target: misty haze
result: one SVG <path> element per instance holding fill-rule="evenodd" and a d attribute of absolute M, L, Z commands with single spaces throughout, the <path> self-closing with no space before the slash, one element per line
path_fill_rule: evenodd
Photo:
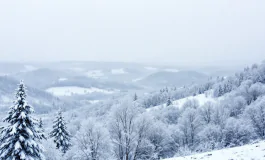
<path fill-rule="evenodd" d="M 0 154 L 0 160 L 163 160 L 190 160 L 194 159 L 209 160 L 264 160 L 265 152 L 265 23 L 265 1 L 259 0 L 248 1 L 244 0 L 219 0 L 215 1 L 207 0 L 196 1 L 192 0 L 179 1 L 173 0 L 136 0 L 132 1 L 110 0 L 15 0 L 0 2 Z"/>

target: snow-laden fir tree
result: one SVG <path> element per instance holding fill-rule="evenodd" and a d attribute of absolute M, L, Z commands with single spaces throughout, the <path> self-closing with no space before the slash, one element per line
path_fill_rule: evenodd
<path fill-rule="evenodd" d="M 172 102 L 170 97 L 169 97 L 166 104 L 168 106 L 172 105 Z"/>
<path fill-rule="evenodd" d="M 136 93 L 135 92 L 133 99 L 133 101 L 137 101 L 138 99 L 138 97 Z"/>
<path fill-rule="evenodd" d="M 28 104 L 26 100 L 26 88 L 22 80 L 18 86 L 16 94 L 16 99 L 13 106 L 11 106 L 7 116 L 3 121 L 9 123 L 9 125 L 3 129 L 1 138 L 0 153 L 0 160 L 41 160 L 45 159 L 42 154 L 43 148 L 40 142 L 43 138 L 43 134 L 39 129 L 38 125 L 38 121 L 30 115 L 34 112 L 33 107 Z"/>
<path fill-rule="evenodd" d="M 39 120 L 39 125 L 38 123 L 40 134 L 41 134 L 43 138 L 47 140 L 47 138 L 44 133 L 45 133 L 45 131 L 43 127 L 43 122 L 41 117 Z"/>
<path fill-rule="evenodd" d="M 66 124 L 62 115 L 62 111 L 60 108 L 59 111 L 54 122 L 53 123 L 53 129 L 51 133 L 50 132 L 50 137 L 53 138 L 56 145 L 56 148 L 60 150 L 61 151 L 65 154 L 69 149 L 71 145 L 70 140 L 70 135 L 68 131 L 67 130 Z"/>
<path fill-rule="evenodd" d="M 39 128 L 43 129 L 43 122 L 41 117 L 39 120 Z"/>

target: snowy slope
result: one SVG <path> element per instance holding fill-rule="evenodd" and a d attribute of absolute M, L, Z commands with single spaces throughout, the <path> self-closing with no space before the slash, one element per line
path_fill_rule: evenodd
<path fill-rule="evenodd" d="M 180 72 L 178 71 L 180 70 L 176 69 L 166 68 L 168 69 L 164 69 L 164 71 L 169 72 Z"/>
<path fill-rule="evenodd" d="M 216 102 L 217 99 L 213 98 L 211 95 L 203 94 L 199 94 L 199 95 L 187 97 L 182 99 L 177 100 L 172 102 L 173 104 L 173 105 L 181 107 L 189 100 L 197 100 L 200 106 L 204 105 L 207 102 Z"/>
<path fill-rule="evenodd" d="M 127 74 L 127 73 L 124 68 L 119 68 L 121 69 L 113 69 L 112 68 L 111 73 L 116 75 L 123 74 Z"/>
<path fill-rule="evenodd" d="M 93 70 L 86 72 L 85 75 L 90 78 L 94 78 L 97 79 L 101 77 L 104 77 L 104 74 L 102 70 Z"/>
<path fill-rule="evenodd" d="M 158 70 L 158 68 L 152 67 L 144 67 L 144 69 L 154 71 Z"/>
<path fill-rule="evenodd" d="M 177 107 L 181 108 L 187 101 L 192 100 L 197 100 L 200 106 L 204 105 L 205 103 L 210 102 L 214 103 L 218 101 L 218 99 L 212 97 L 212 95 L 208 93 L 204 93 L 206 94 L 201 94 L 194 96 L 192 96 L 180 99 L 172 102 L 173 105 L 170 107 Z M 161 108 L 167 107 L 166 104 L 164 104 L 150 108 L 147 109 L 147 111 L 156 110 L 163 109 Z"/>
<path fill-rule="evenodd" d="M 209 160 L 265 160 L 265 141 L 261 141 L 261 142 L 255 144 L 247 145 L 239 147 L 232 148 L 215 151 L 198 154 L 191 156 L 174 158 L 166 159 L 165 160 Z"/>

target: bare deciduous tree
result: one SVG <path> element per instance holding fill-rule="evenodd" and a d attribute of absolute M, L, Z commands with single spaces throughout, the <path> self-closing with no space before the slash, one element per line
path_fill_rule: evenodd
<path fill-rule="evenodd" d="M 106 129 L 100 124 L 91 119 L 90 119 L 82 125 L 82 129 L 77 133 L 76 138 L 78 148 L 81 154 L 80 154 L 82 159 L 87 160 L 104 160 L 108 154 L 110 150 L 110 148 L 109 143 L 110 145 L 108 130 Z"/>

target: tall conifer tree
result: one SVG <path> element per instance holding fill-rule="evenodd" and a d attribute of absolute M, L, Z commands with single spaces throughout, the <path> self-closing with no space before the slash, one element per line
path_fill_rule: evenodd
<path fill-rule="evenodd" d="M 16 99 L 13 106 L 11 106 L 7 116 L 3 121 L 9 123 L 9 125 L 3 129 L 2 133 L 0 149 L 0 159 L 3 160 L 41 160 L 45 159 L 42 154 L 43 150 L 42 146 L 40 142 L 43 138 L 43 133 L 39 129 L 38 125 L 38 121 L 31 115 L 34 111 L 33 107 L 28 104 L 26 100 L 27 95 L 26 94 L 26 88 L 22 80 L 18 86 L 16 94 Z"/>
<path fill-rule="evenodd" d="M 51 133 L 50 132 L 50 137 L 53 138 L 56 145 L 56 148 L 60 150 L 65 154 L 69 149 L 71 145 L 70 140 L 70 135 L 68 131 L 67 130 L 66 124 L 62 115 L 62 111 L 60 108 L 59 111 L 55 120 L 53 123 L 53 129 Z"/>

